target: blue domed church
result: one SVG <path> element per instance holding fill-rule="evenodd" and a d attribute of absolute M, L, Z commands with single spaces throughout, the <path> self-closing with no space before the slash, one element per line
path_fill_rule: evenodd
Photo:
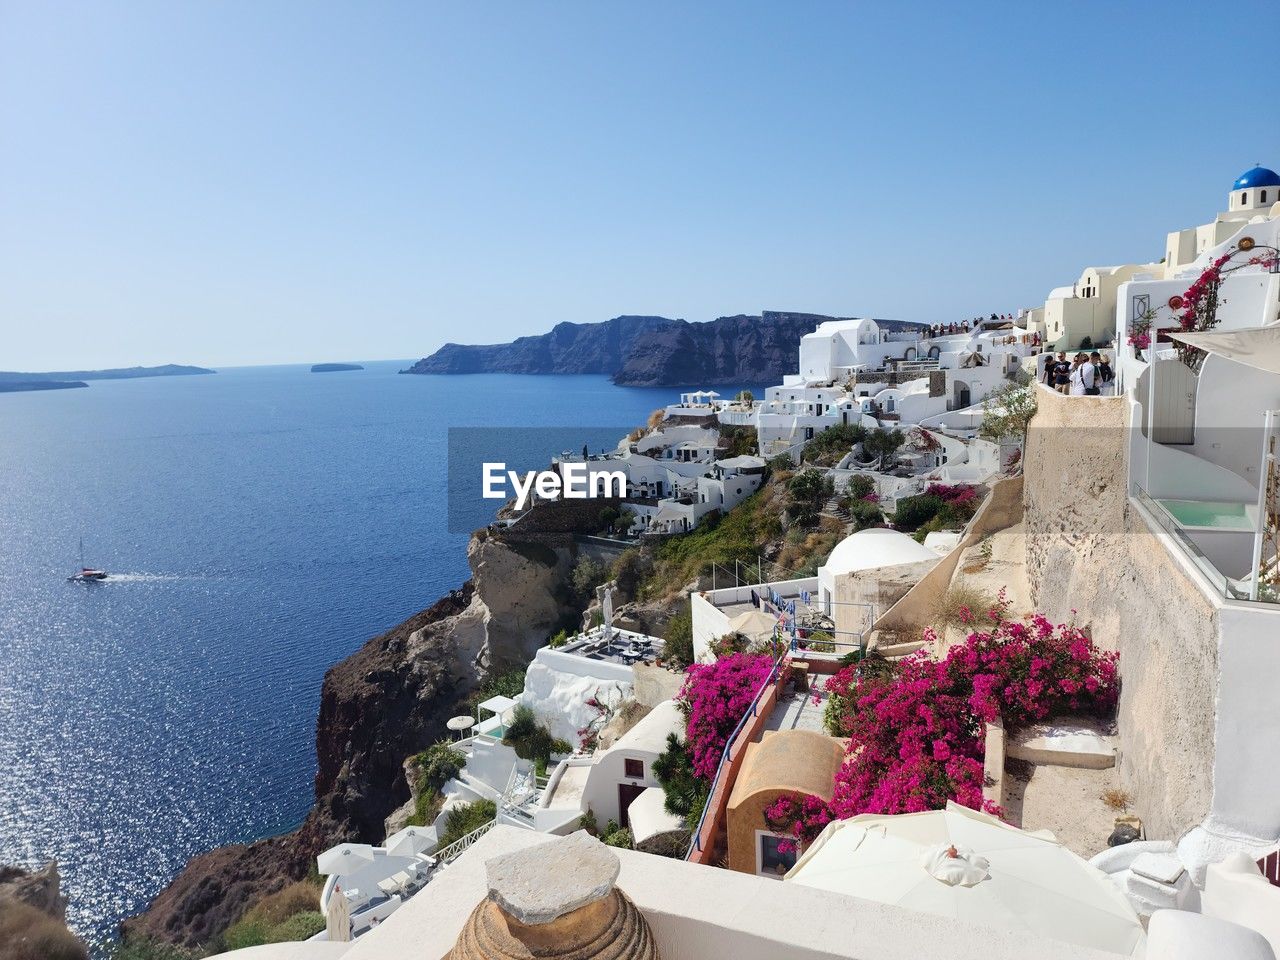
<path fill-rule="evenodd" d="M 1237 178 L 1232 186 L 1228 208 L 1229 212 L 1260 210 L 1268 209 L 1280 199 L 1280 174 L 1259 165 L 1247 171 Z"/>

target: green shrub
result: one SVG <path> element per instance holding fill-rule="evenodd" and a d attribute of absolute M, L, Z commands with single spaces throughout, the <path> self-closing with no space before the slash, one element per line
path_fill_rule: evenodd
<path fill-rule="evenodd" d="M 790 477 L 787 488 L 788 494 L 787 513 L 793 523 L 802 526 L 813 526 L 817 521 L 819 511 L 826 500 L 833 494 L 833 480 L 818 469 L 806 469 Z"/>
<path fill-rule="evenodd" d="M 859 499 L 847 504 L 847 508 L 857 530 L 875 526 L 883 523 L 884 519 L 883 512 L 879 504 L 874 502 Z"/>
<path fill-rule="evenodd" d="M 563 754 L 572 752 L 572 746 L 562 739 L 554 738 L 546 727 L 539 723 L 533 710 L 526 704 L 518 704 L 514 709 L 511 722 L 506 727 L 503 742 L 512 748 L 521 759 L 537 762 L 541 761 L 544 766 L 548 763 L 552 754 Z"/>
<path fill-rule="evenodd" d="M 914 531 L 931 521 L 943 507 L 944 503 L 940 496 L 928 494 L 922 494 L 898 499 L 893 521 L 896 529 L 906 532 Z"/>
<path fill-rule="evenodd" d="M 633 598 L 637 595 L 641 582 L 652 573 L 652 560 L 646 551 L 639 548 L 632 548 L 624 552 L 615 560 L 611 570 L 611 577 L 616 583 L 620 594 L 626 598 Z"/>
<path fill-rule="evenodd" d="M 853 499 L 860 499 L 876 491 L 876 484 L 874 478 L 865 474 L 855 474 L 850 479 L 847 486 L 847 496 Z"/>
<path fill-rule="evenodd" d="M 496 805 L 492 800 L 483 799 L 471 803 L 455 805 L 447 812 L 444 825 L 445 829 L 439 840 L 439 847 L 443 848 L 485 825 L 496 818 Z"/>
<path fill-rule="evenodd" d="M 694 774 L 692 760 L 684 743 L 673 733 L 668 735 L 665 749 L 653 763 L 653 774 L 663 789 L 665 797 L 664 807 L 668 813 L 684 818 L 687 830 L 695 829 L 708 798 L 708 784 Z"/>
<path fill-rule="evenodd" d="M 116 943 L 109 954 L 110 960 L 193 960 L 197 955 L 192 951 L 158 940 L 136 936 L 123 939 Z"/>
<path fill-rule="evenodd" d="M 503 673 L 487 676 L 471 693 L 467 699 L 468 708 L 473 714 L 478 704 L 494 696 L 503 696 L 513 699 L 518 697 L 523 693 L 526 668 L 514 668 Z"/>
<path fill-rule="evenodd" d="M 581 557 L 574 566 L 571 575 L 571 585 L 575 595 L 583 603 L 589 602 L 594 591 L 597 587 L 606 581 L 609 571 L 605 565 L 588 557 Z"/>
<path fill-rule="evenodd" d="M 816 631 L 809 634 L 804 643 L 805 650 L 822 653 L 833 653 L 837 650 L 833 635 L 825 631 Z"/>
<path fill-rule="evenodd" d="M 251 907 L 222 934 L 222 948 L 226 950 L 242 949 L 263 944 L 305 939 L 324 928 L 324 918 L 318 911 L 319 886 L 306 882 L 296 882 L 264 897 Z M 314 925 L 318 916 L 319 926 Z"/>
<path fill-rule="evenodd" d="M 881 457 L 886 464 L 893 460 L 893 456 L 905 441 L 905 435 L 899 430 L 886 430 L 877 428 L 869 433 L 863 441 L 863 450 L 865 455 L 869 457 Z"/>
<path fill-rule="evenodd" d="M 664 642 L 664 659 L 672 662 L 678 666 L 686 667 L 695 661 L 692 633 L 692 616 L 690 606 L 686 601 L 669 620 L 665 631 Z"/>
<path fill-rule="evenodd" d="M 767 461 L 770 470 L 777 472 L 794 470 L 795 462 L 789 454 L 784 453 L 772 458 Z"/>
<path fill-rule="evenodd" d="M 435 744 L 416 756 L 415 760 L 422 772 L 423 778 L 428 785 L 437 789 L 441 787 L 449 780 L 455 778 L 465 765 L 467 756 L 447 742 L 443 741 Z"/>
<path fill-rule="evenodd" d="M 626 828 L 620 828 L 606 834 L 602 839 L 604 843 L 608 846 L 627 849 L 634 849 L 634 842 L 631 830 Z"/>
<path fill-rule="evenodd" d="M 303 941 L 308 939 L 326 928 L 326 918 L 319 910 L 299 912 L 274 928 L 269 933 L 267 943 L 298 941 Z"/>
<path fill-rule="evenodd" d="M 562 628 L 548 640 L 548 646 L 553 649 L 561 647 L 565 645 L 570 637 L 567 629 Z"/>
<path fill-rule="evenodd" d="M 867 430 L 859 424 L 837 424 L 819 433 L 804 446 L 802 456 L 803 462 L 824 466 L 833 466 L 852 450 L 855 444 L 862 442 L 867 435 Z"/>
<path fill-rule="evenodd" d="M 754 428 L 721 424 L 719 428 L 719 436 L 728 443 L 728 447 L 721 458 L 727 458 L 745 455 L 754 455 L 758 441 L 757 435 Z"/>

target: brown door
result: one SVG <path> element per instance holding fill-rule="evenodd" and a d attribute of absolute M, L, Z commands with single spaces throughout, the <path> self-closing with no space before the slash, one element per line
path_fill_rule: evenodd
<path fill-rule="evenodd" d="M 619 785 L 618 791 L 620 816 L 620 825 L 624 828 L 629 828 L 629 820 L 628 809 L 632 801 L 644 791 L 643 785 L 624 783 Z"/>

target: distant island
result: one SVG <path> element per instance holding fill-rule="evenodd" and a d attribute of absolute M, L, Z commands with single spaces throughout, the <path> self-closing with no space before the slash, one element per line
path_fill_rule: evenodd
<path fill-rule="evenodd" d="M 85 381 L 133 379 L 141 378 L 214 374 L 214 370 L 188 365 L 167 364 L 153 367 L 137 367 L 84 371 L 32 372 L 0 371 L 0 392 L 14 392 L 76 388 L 89 386 Z"/>
<path fill-rule="evenodd" d="M 325 373 L 351 371 L 364 370 L 363 366 L 358 364 L 342 363 L 319 363 L 314 365 L 310 368 L 312 373 Z"/>
<path fill-rule="evenodd" d="M 17 392 L 82 388 L 88 387 L 88 383 L 81 381 L 43 380 L 7 380 L 0 378 L 0 393 L 9 392 Z"/>
<path fill-rule="evenodd" d="M 559 323 L 547 334 L 522 337 L 508 344 L 484 345 L 447 344 L 401 373 L 422 374 L 511 373 L 534 374 L 607 374 L 620 386 L 705 386 L 718 384 L 779 382 L 793 368 L 800 339 L 825 321 L 842 318 L 805 313 L 765 311 L 760 315 L 734 315 L 699 323 L 654 316 L 620 316 L 604 322 L 587 324 Z M 883 329 L 897 330 L 924 326 L 907 322 L 877 320 Z"/>

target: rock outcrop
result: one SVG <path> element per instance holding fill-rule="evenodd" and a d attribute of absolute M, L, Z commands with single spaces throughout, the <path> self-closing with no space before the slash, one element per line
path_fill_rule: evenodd
<path fill-rule="evenodd" d="M 20 867 L 0 865 L 0 959 L 38 957 L 54 960 L 83 960 L 89 955 L 85 946 L 65 926 L 66 898 L 60 893 L 60 876 L 56 862 L 51 862 L 41 869 L 29 871 Z"/>
<path fill-rule="evenodd" d="M 734 315 L 700 323 L 660 317 L 622 316 L 597 324 L 560 323 L 545 335 L 522 337 L 508 344 L 472 346 L 449 343 L 403 373 L 442 374 L 496 372 L 531 374 L 608 374 L 620 385 L 702 385 L 775 382 L 795 368 L 799 340 L 822 322 L 838 318 L 816 314 L 766 311 L 759 315 Z M 896 321 L 878 321 L 892 330 L 917 325 Z"/>
<path fill-rule="evenodd" d="M 525 663 L 565 615 L 561 601 L 572 564 L 570 548 L 507 542 L 485 531 L 473 537 L 468 554 L 474 580 L 383 635 L 374 638 L 327 672 L 323 683 L 316 734 L 317 767 L 314 806 L 297 831 L 247 844 L 222 847 L 195 857 L 144 913 L 124 923 L 125 935 L 157 938 L 189 946 L 208 943 L 259 899 L 307 875 L 318 853 L 341 840 L 381 843 L 387 819 L 410 795 L 403 760 L 447 735 L 445 721 L 459 710 L 478 679 L 490 671 Z"/>
<path fill-rule="evenodd" d="M 29 871 L 19 867 L 0 865 L 0 900 L 23 903 L 60 920 L 65 919 L 66 899 L 60 892 L 60 875 L 56 861 L 52 861 L 40 870 Z"/>

